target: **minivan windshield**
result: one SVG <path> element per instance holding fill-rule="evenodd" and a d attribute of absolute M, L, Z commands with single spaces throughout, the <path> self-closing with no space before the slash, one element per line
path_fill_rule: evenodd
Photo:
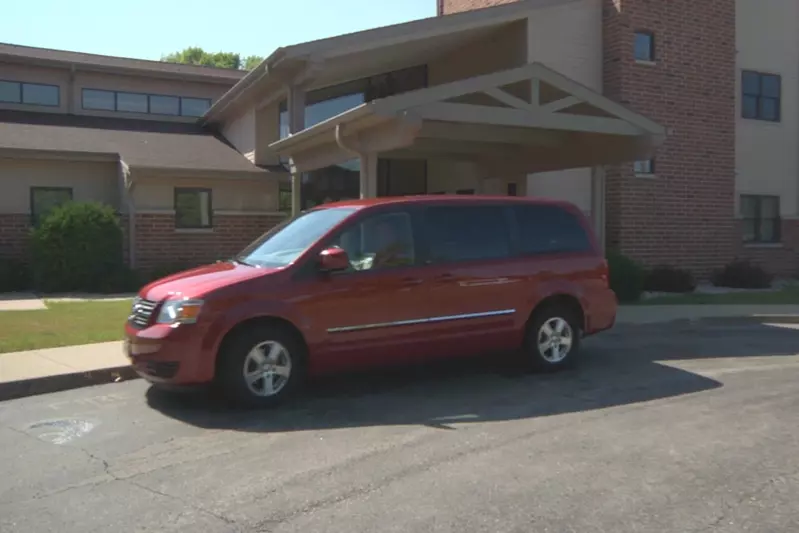
<path fill-rule="evenodd" d="M 235 257 L 236 261 L 254 266 L 265 267 L 282 267 L 290 264 L 336 225 L 354 212 L 355 208 L 325 208 L 304 213 L 295 218 L 275 227 L 253 243 Z"/>

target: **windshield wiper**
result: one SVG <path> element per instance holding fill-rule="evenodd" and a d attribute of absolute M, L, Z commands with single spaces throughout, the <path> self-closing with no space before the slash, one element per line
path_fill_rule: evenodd
<path fill-rule="evenodd" d="M 238 256 L 234 257 L 229 261 L 236 263 L 246 266 L 253 267 L 257 267 L 257 265 L 253 264 L 242 259 Z"/>

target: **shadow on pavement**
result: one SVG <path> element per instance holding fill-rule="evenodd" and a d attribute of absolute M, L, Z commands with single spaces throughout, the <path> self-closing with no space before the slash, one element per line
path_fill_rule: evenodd
<path fill-rule="evenodd" d="M 168 393 L 151 386 L 147 392 L 148 404 L 165 415 L 201 428 L 261 432 L 295 431 L 391 425 L 425 425 L 446 429 L 453 423 L 518 420 L 619 406 L 711 390 L 722 386 L 721 382 L 668 365 L 668 361 L 691 359 L 756 357 L 767 355 L 795 355 L 799 349 L 799 330 L 776 327 L 750 320 L 732 320 L 728 319 L 640 326 L 620 326 L 611 332 L 585 340 L 581 363 L 574 369 L 551 375 L 521 374 L 506 357 L 459 360 L 365 374 L 330 377 L 311 383 L 302 396 L 274 410 L 244 411 L 227 408 L 217 399 L 207 394 Z"/>

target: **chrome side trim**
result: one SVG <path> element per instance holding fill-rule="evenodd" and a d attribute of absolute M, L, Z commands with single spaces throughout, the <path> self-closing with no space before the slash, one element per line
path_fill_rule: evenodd
<path fill-rule="evenodd" d="M 500 310 L 485 312 L 442 316 L 382 323 L 377 323 L 353 326 L 336 327 L 327 329 L 327 333 L 336 333 L 351 332 L 381 328 L 404 326 L 460 320 L 510 315 L 516 313 L 515 309 Z"/>

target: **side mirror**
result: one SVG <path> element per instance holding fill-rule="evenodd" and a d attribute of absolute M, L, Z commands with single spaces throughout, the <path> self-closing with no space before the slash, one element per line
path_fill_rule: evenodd
<path fill-rule="evenodd" d="M 336 247 L 332 247 L 324 250 L 319 254 L 319 267 L 322 272 L 331 272 L 347 270 L 350 266 L 348 255 L 344 249 Z"/>

